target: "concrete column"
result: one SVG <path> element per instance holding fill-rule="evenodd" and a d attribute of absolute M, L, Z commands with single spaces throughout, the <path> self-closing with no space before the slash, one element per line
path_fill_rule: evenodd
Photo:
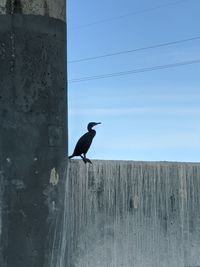
<path fill-rule="evenodd" d="M 44 267 L 56 266 L 60 234 L 60 225 L 64 196 L 62 191 L 63 177 L 63 164 L 67 151 L 66 65 L 66 45 L 65 0 L 0 0 L 0 267 Z"/>

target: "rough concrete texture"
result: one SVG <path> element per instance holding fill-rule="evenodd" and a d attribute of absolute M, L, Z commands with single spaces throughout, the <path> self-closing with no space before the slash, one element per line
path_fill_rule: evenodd
<path fill-rule="evenodd" d="M 13 15 L 0 15 L 0 126 L 0 217 L 0 267 L 48 267 L 57 261 L 57 252 L 59 244 L 60 230 L 60 223 L 62 215 L 63 197 L 62 189 L 63 175 L 62 163 L 67 154 L 67 142 L 66 125 L 67 121 L 66 110 L 66 26 L 64 22 L 45 16 L 35 16 L 17 14 Z"/>
<path fill-rule="evenodd" d="M 186 163 L 154 162 L 112 161 L 93 161 L 93 165 L 85 165 L 83 161 L 71 160 L 69 164 L 68 173 L 66 181 L 66 190 L 65 210 L 62 237 L 61 263 L 57 267 L 156 267 L 200 267 L 200 164 Z"/>
<path fill-rule="evenodd" d="M 65 21 L 66 17 L 66 1 L 64 0 L 0 0 L 0 14 L 7 14 L 12 13 L 12 8 L 14 12 L 14 8 L 16 13 L 19 13 L 29 15 L 38 15 L 47 16 Z"/>

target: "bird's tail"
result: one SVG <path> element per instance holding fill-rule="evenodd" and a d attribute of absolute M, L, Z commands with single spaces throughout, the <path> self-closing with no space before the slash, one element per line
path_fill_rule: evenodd
<path fill-rule="evenodd" d="M 74 157 L 73 153 L 72 155 L 68 157 L 70 159 Z"/>

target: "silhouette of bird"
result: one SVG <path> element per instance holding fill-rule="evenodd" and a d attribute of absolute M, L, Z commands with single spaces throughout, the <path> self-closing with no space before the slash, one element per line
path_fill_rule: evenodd
<path fill-rule="evenodd" d="M 76 145 L 73 154 L 68 158 L 70 159 L 76 156 L 80 156 L 83 159 L 84 163 L 88 163 L 87 162 L 92 164 L 92 162 L 87 158 L 86 157 L 86 153 L 87 153 L 96 134 L 96 131 L 93 129 L 92 128 L 97 125 L 102 123 L 98 122 L 99 123 L 94 122 L 90 122 L 87 127 L 88 132 L 83 135 L 78 141 Z"/>

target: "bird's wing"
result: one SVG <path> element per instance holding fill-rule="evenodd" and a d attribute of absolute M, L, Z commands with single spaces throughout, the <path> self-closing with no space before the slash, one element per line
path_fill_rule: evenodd
<path fill-rule="evenodd" d="M 74 151 L 74 155 L 79 155 L 83 153 L 87 153 L 88 149 L 89 149 L 91 144 L 94 137 L 94 135 L 89 134 L 91 133 L 87 133 L 83 135 L 78 141 L 75 147 Z"/>

